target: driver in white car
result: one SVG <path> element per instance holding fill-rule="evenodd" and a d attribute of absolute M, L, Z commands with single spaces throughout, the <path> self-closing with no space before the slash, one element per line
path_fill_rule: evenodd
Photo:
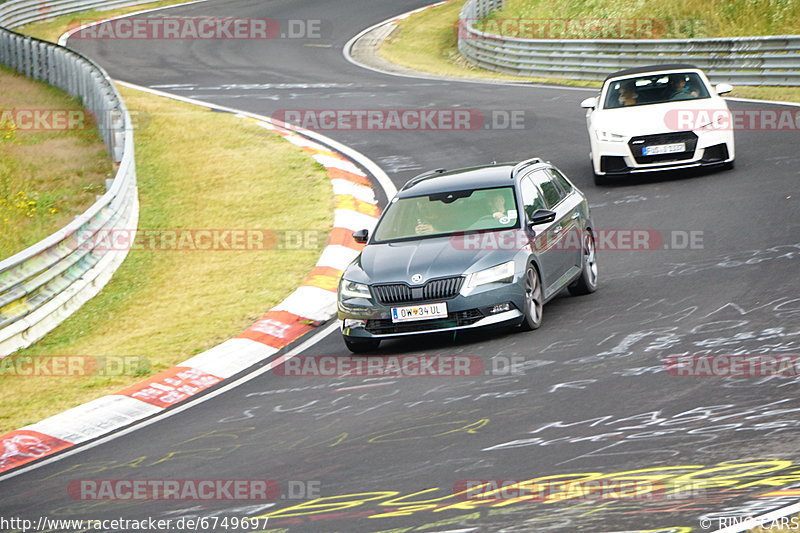
<path fill-rule="evenodd" d="M 621 83 L 619 90 L 619 102 L 624 106 L 636 105 L 638 101 L 638 94 L 635 89 L 635 82 L 631 81 Z"/>
<path fill-rule="evenodd" d="M 699 93 L 697 90 L 693 90 L 688 86 L 684 75 L 680 74 L 672 75 L 671 74 L 669 83 L 672 93 L 670 97 L 671 100 L 677 100 L 692 99 L 697 97 Z"/>

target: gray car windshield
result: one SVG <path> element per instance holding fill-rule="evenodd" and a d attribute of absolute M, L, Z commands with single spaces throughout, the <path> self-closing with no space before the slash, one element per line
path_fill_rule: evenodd
<path fill-rule="evenodd" d="M 685 100 L 708 98 L 709 94 L 706 85 L 697 73 L 689 72 L 685 73 L 661 74 L 636 77 L 611 82 L 608 88 L 604 104 L 604 108 L 608 109 L 661 103 Z"/>
<path fill-rule="evenodd" d="M 471 231 L 508 229 L 517 226 L 518 217 L 513 187 L 499 187 L 497 188 L 445 192 L 432 195 L 394 199 L 387 209 L 374 234 L 374 242 L 384 242 L 430 236 L 439 236 Z"/>

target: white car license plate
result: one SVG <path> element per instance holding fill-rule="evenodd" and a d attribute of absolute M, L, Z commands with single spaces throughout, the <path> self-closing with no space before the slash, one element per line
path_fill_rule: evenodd
<path fill-rule="evenodd" d="M 643 147 L 642 152 L 642 156 L 647 156 L 672 153 L 681 152 L 685 151 L 685 143 L 673 143 L 675 144 L 656 145 Z"/>
<path fill-rule="evenodd" d="M 443 303 L 424 304 L 412 306 L 398 307 L 391 308 L 392 323 L 411 321 L 433 319 L 438 318 L 444 318 L 448 315 L 446 303 L 442 302 Z"/>

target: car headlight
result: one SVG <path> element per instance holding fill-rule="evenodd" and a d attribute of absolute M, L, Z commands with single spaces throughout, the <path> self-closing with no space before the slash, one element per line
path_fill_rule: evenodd
<path fill-rule="evenodd" d="M 626 136 L 604 131 L 596 131 L 596 136 L 599 141 L 614 142 L 623 142 Z"/>
<path fill-rule="evenodd" d="M 344 278 L 340 280 L 339 290 L 339 294 L 342 299 L 359 298 L 370 298 L 371 296 L 368 285 L 346 280 Z"/>
<path fill-rule="evenodd" d="M 468 275 L 461 292 L 463 295 L 468 294 L 473 289 L 478 286 L 496 282 L 509 283 L 513 281 L 515 270 L 515 264 L 513 260 L 484 270 L 482 270 Z"/>

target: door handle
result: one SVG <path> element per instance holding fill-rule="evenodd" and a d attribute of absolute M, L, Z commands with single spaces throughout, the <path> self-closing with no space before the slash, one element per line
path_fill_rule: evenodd
<path fill-rule="evenodd" d="M 576 220 L 576 219 L 580 218 L 580 213 L 578 212 L 576 212 L 572 214 L 571 218 L 572 220 Z"/>
<path fill-rule="evenodd" d="M 560 226 L 557 227 L 553 229 L 553 231 L 554 234 L 557 234 L 561 232 L 563 228 Z"/>

